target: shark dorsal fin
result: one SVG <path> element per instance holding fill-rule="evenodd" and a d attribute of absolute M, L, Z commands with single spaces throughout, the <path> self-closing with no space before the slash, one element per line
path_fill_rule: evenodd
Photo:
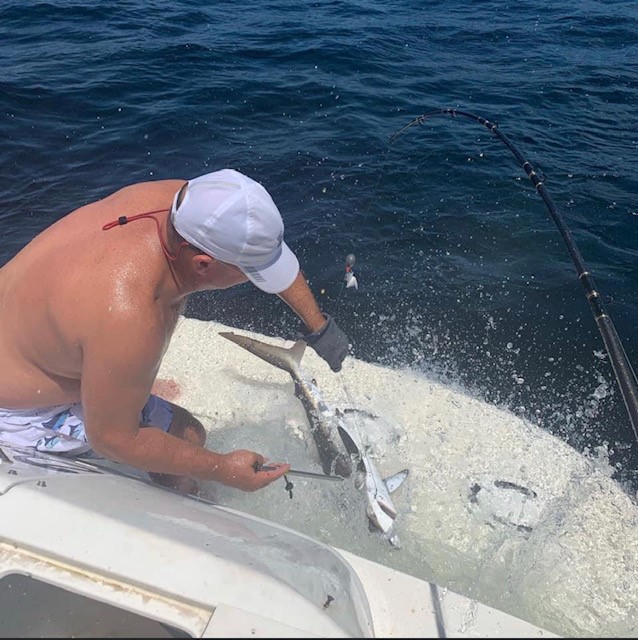
<path fill-rule="evenodd" d="M 307 344 L 302 340 L 298 340 L 291 348 L 286 348 L 268 344 L 249 337 L 229 332 L 219 332 L 219 335 L 237 344 L 267 362 L 281 369 L 291 373 L 299 366 Z"/>
<path fill-rule="evenodd" d="M 303 340 L 298 340 L 290 349 L 290 354 L 296 362 L 298 366 L 299 365 L 304 354 L 307 343 Z"/>

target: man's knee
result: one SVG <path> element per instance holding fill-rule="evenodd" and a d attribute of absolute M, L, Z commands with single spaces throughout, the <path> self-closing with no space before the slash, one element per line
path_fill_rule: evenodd
<path fill-rule="evenodd" d="M 170 402 L 173 417 L 168 431 L 170 434 L 200 446 L 204 446 L 206 439 L 206 431 L 201 422 L 187 410 Z"/>

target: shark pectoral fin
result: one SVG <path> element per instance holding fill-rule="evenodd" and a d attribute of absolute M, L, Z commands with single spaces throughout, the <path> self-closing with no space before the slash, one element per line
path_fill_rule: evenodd
<path fill-rule="evenodd" d="M 393 492 L 401 486 L 405 480 L 408 474 L 408 468 L 401 471 L 385 479 L 384 478 L 384 483 L 389 493 Z"/>
<path fill-rule="evenodd" d="M 353 439 L 343 426 L 339 425 L 338 430 L 340 436 L 348 453 L 352 455 L 360 456 L 361 454 L 357 445 Z"/>

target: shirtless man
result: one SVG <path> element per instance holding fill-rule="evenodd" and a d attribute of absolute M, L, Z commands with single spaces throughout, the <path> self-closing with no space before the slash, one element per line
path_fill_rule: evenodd
<path fill-rule="evenodd" d="M 283 222 L 276 206 L 263 186 L 237 171 L 225 169 L 190 180 L 166 180 L 129 185 L 103 199 L 74 210 L 38 235 L 0 270 L 0 440 L 45 451 L 79 455 L 92 450 L 99 455 L 145 470 L 158 482 L 189 492 L 196 481 L 215 481 L 250 492 L 263 487 L 285 474 L 290 465 L 280 464 L 270 471 L 255 471 L 265 460 L 260 454 L 244 449 L 220 454 L 205 447 L 205 429 L 189 412 L 150 393 L 188 293 L 227 288 L 250 280 L 262 290 L 279 295 L 307 326 L 306 340 L 336 372 L 347 354 L 348 340 L 331 317 L 322 314 L 293 254 L 283 240 Z"/>

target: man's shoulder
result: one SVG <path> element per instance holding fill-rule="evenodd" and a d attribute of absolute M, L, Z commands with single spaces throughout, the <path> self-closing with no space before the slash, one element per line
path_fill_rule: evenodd
<path fill-rule="evenodd" d="M 154 208 L 166 208 L 172 201 L 174 194 L 178 192 L 186 181 L 182 179 L 163 179 L 161 180 L 138 182 L 122 186 L 108 192 L 100 198 L 80 207 L 70 214 L 91 211 L 92 216 L 96 210 L 103 210 L 109 212 L 114 209 L 118 211 L 131 208 L 135 209 Z"/>
<path fill-rule="evenodd" d="M 140 196 L 160 194 L 167 192 L 174 193 L 178 191 L 185 182 L 184 179 L 171 178 L 169 179 L 164 179 L 138 182 L 129 184 L 122 187 L 115 191 L 112 195 Z"/>

